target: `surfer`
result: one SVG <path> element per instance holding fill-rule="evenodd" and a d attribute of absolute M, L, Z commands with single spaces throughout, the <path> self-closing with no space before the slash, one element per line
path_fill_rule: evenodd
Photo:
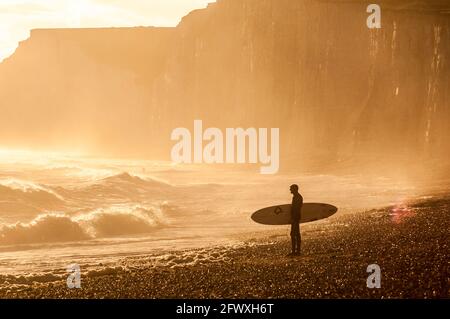
<path fill-rule="evenodd" d="M 303 204 L 303 198 L 299 192 L 299 188 L 297 184 L 290 185 L 290 191 L 293 195 L 291 209 L 291 231 L 290 236 L 291 234 L 292 251 L 288 256 L 299 256 L 301 252 L 301 240 L 300 227 L 301 211 Z"/>

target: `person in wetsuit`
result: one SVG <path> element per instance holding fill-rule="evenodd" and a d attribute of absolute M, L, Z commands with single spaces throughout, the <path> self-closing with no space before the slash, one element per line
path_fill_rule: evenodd
<path fill-rule="evenodd" d="M 299 187 L 295 184 L 290 186 L 290 191 L 293 195 L 291 209 L 291 231 L 290 236 L 291 234 L 292 251 L 288 256 L 296 256 L 300 255 L 301 251 L 301 238 L 300 227 L 301 211 L 303 204 L 303 198 L 299 192 Z"/>

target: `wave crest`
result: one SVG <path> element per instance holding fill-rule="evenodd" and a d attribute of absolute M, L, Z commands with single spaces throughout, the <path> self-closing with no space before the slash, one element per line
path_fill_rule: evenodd
<path fill-rule="evenodd" d="M 168 207 L 164 204 L 159 207 L 146 207 L 141 205 L 127 206 L 116 206 L 92 211 L 74 216 L 69 216 L 65 214 L 48 213 L 39 215 L 29 223 L 4 224 L 0 226 L 0 244 L 7 245 L 59 242 L 78 241 L 99 238 L 149 233 L 156 227 L 165 225 L 167 222 L 164 216 L 164 210 Z"/>
<path fill-rule="evenodd" d="M 0 181 L 0 198 L 11 199 L 24 199 L 32 201 L 53 202 L 59 202 L 64 200 L 62 196 L 61 196 L 51 189 L 42 185 L 34 183 L 33 182 L 14 179 L 5 179 Z"/>
<path fill-rule="evenodd" d="M 98 209 L 85 214 L 80 215 L 74 218 L 79 224 L 83 226 L 90 235 L 95 238 L 104 237 L 118 236 L 130 234 L 139 234 L 146 233 L 158 226 L 165 224 L 165 222 L 162 210 L 164 206 L 158 208 L 152 207 L 151 208 L 140 205 L 135 205 L 133 206 L 115 206 L 104 209 Z"/>

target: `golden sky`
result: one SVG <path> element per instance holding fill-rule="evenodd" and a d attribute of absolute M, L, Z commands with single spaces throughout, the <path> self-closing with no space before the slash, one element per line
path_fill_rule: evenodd
<path fill-rule="evenodd" d="M 193 9 L 205 7 L 210 2 L 215 0 L 0 0 L 0 61 L 13 53 L 20 41 L 28 38 L 30 30 L 36 28 L 94 27 L 127 26 L 175 26 L 183 16 Z"/>

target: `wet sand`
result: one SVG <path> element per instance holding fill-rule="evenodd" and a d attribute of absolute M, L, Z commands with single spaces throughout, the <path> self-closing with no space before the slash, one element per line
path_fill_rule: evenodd
<path fill-rule="evenodd" d="M 49 283 L 38 283 L 0 288 L 0 298 L 449 298 L 450 292 L 450 220 L 450 197 L 432 198 L 400 207 L 391 207 L 348 215 L 334 217 L 327 221 L 310 224 L 302 227 L 302 256 L 292 258 L 286 256 L 290 247 L 287 228 L 267 232 L 264 237 L 249 235 L 242 245 L 212 248 L 195 251 L 174 252 L 159 258 L 150 257 L 137 262 L 125 261 L 119 269 L 82 275 L 81 289 L 68 289 L 65 279 Z M 366 285 L 368 264 L 378 264 L 381 269 L 381 288 L 369 289 Z"/>

